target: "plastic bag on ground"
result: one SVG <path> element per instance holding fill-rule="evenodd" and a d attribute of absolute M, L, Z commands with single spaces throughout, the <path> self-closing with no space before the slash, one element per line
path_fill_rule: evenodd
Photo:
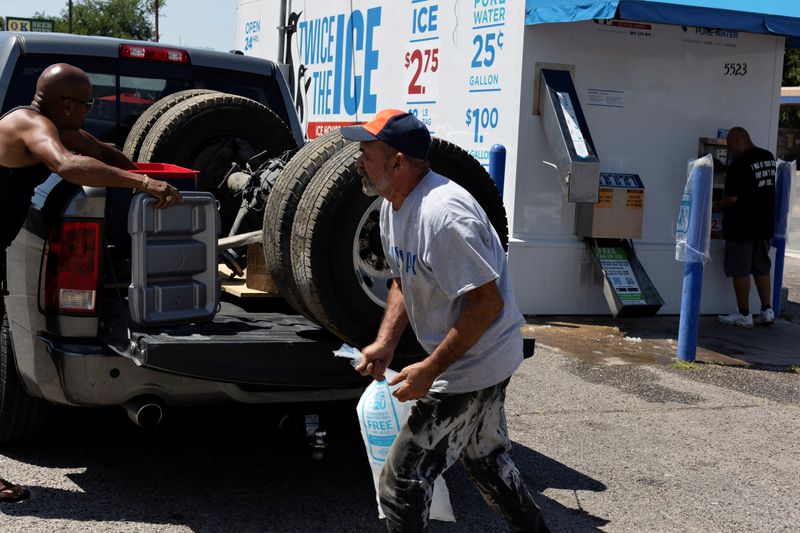
<path fill-rule="evenodd" d="M 398 373 L 387 368 L 384 381 L 372 381 L 362 395 L 357 406 L 357 411 L 360 427 L 372 473 L 378 508 L 379 518 L 385 518 L 378 496 L 378 490 L 380 474 L 391 446 L 410 413 L 412 402 L 400 402 L 391 393 L 399 386 L 391 387 L 387 382 Z M 430 519 L 455 522 L 448 489 L 444 480 L 440 475 L 434 482 L 432 501 L 430 511 Z M 361 358 L 361 353 L 356 349 L 346 344 L 332 353 L 336 356 L 350 359 L 353 366 L 357 365 Z"/>

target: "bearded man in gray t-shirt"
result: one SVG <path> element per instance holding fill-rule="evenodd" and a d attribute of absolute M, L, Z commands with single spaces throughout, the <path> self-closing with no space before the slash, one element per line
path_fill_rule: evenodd
<path fill-rule="evenodd" d="M 549 531 L 507 452 L 511 449 L 506 426 L 504 403 L 507 383 L 523 359 L 521 326 L 525 323 L 512 294 L 504 249 L 484 210 L 464 188 L 429 169 L 428 154 L 431 140 L 428 130 L 416 117 L 400 110 L 386 109 L 365 125 L 342 128 L 343 137 L 362 143 L 357 165 L 366 193 L 384 197 L 380 218 L 382 245 L 394 279 L 387 300 L 386 310 L 375 341 L 362 350 L 363 358 L 356 370 L 380 381 L 409 322 L 428 357 L 403 369 L 389 384 L 400 385 L 393 394 L 401 401 L 417 400 L 407 422 L 393 444 L 381 474 L 379 496 L 389 531 L 405 532 L 426 530 L 434 480 L 460 457 L 487 503 L 503 515 L 512 531 Z"/>

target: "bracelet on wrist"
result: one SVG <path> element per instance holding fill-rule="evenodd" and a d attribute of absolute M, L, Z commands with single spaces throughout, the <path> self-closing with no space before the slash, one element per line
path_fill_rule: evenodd
<path fill-rule="evenodd" d="M 134 192 L 144 192 L 146 189 L 148 185 L 150 180 L 149 176 L 145 174 L 143 177 L 142 181 L 134 188 Z"/>

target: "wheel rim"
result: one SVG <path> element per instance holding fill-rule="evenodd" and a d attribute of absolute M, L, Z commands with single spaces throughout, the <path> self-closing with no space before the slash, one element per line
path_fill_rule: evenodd
<path fill-rule="evenodd" d="M 214 193 L 217 198 L 233 198 L 238 196 L 220 184 L 222 179 L 230 169 L 232 164 L 235 163 L 244 168 L 253 156 L 260 152 L 252 140 L 245 138 L 233 136 L 226 136 L 207 140 L 195 153 L 192 158 L 192 165 L 201 170 L 199 188 Z"/>
<path fill-rule="evenodd" d="M 222 182 L 234 163 L 238 164 L 241 168 L 245 168 L 253 156 L 261 152 L 251 139 L 235 136 L 224 136 L 210 139 L 200 147 L 193 155 L 189 166 L 196 169 L 201 169 L 197 185 L 199 191 L 211 192 L 219 202 L 219 210 L 221 222 L 221 232 L 227 235 L 242 205 L 242 197 L 227 188 Z M 258 217 L 248 213 L 244 228 L 249 229 Z M 260 219 L 257 226 L 251 229 L 260 229 Z"/>
<path fill-rule="evenodd" d="M 353 251 L 352 256 L 355 275 L 364 293 L 374 302 L 381 307 L 385 308 L 392 276 L 385 258 L 380 238 L 379 223 L 379 217 L 382 198 L 377 197 L 370 205 L 360 219 L 353 242 Z"/>

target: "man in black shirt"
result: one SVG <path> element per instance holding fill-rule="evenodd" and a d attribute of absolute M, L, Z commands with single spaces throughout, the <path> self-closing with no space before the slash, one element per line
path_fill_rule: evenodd
<path fill-rule="evenodd" d="M 770 270 L 772 265 L 768 255 L 774 230 L 776 160 L 772 153 L 753 144 L 747 131 L 739 126 L 731 129 L 727 137 L 730 163 L 728 167 L 723 198 L 713 204 L 713 209 L 723 211 L 723 233 L 726 241 L 724 269 L 727 276 L 732 277 L 737 301 L 738 312 L 717 317 L 721 323 L 750 328 L 753 324 L 770 325 L 774 322 L 774 313 L 771 307 Z M 749 310 L 750 278 L 752 273 L 761 302 L 761 311 L 754 319 Z"/>
<path fill-rule="evenodd" d="M 137 166 L 117 149 L 99 141 L 81 127 L 93 104 L 91 83 L 86 73 L 76 67 L 65 64 L 55 64 L 45 69 L 37 80 L 36 91 L 31 105 L 12 109 L 0 118 L 0 277 L 0 318 L 4 316 L 5 274 L 5 250 L 15 238 L 24 223 L 34 189 L 48 178 L 51 172 L 59 174 L 64 180 L 81 185 L 97 187 L 126 187 L 138 192 L 144 192 L 158 199 L 157 208 L 171 207 L 182 199 L 180 193 L 168 183 L 131 172 Z M 29 497 L 28 489 L 0 478 L 0 502 L 15 502 Z"/>

